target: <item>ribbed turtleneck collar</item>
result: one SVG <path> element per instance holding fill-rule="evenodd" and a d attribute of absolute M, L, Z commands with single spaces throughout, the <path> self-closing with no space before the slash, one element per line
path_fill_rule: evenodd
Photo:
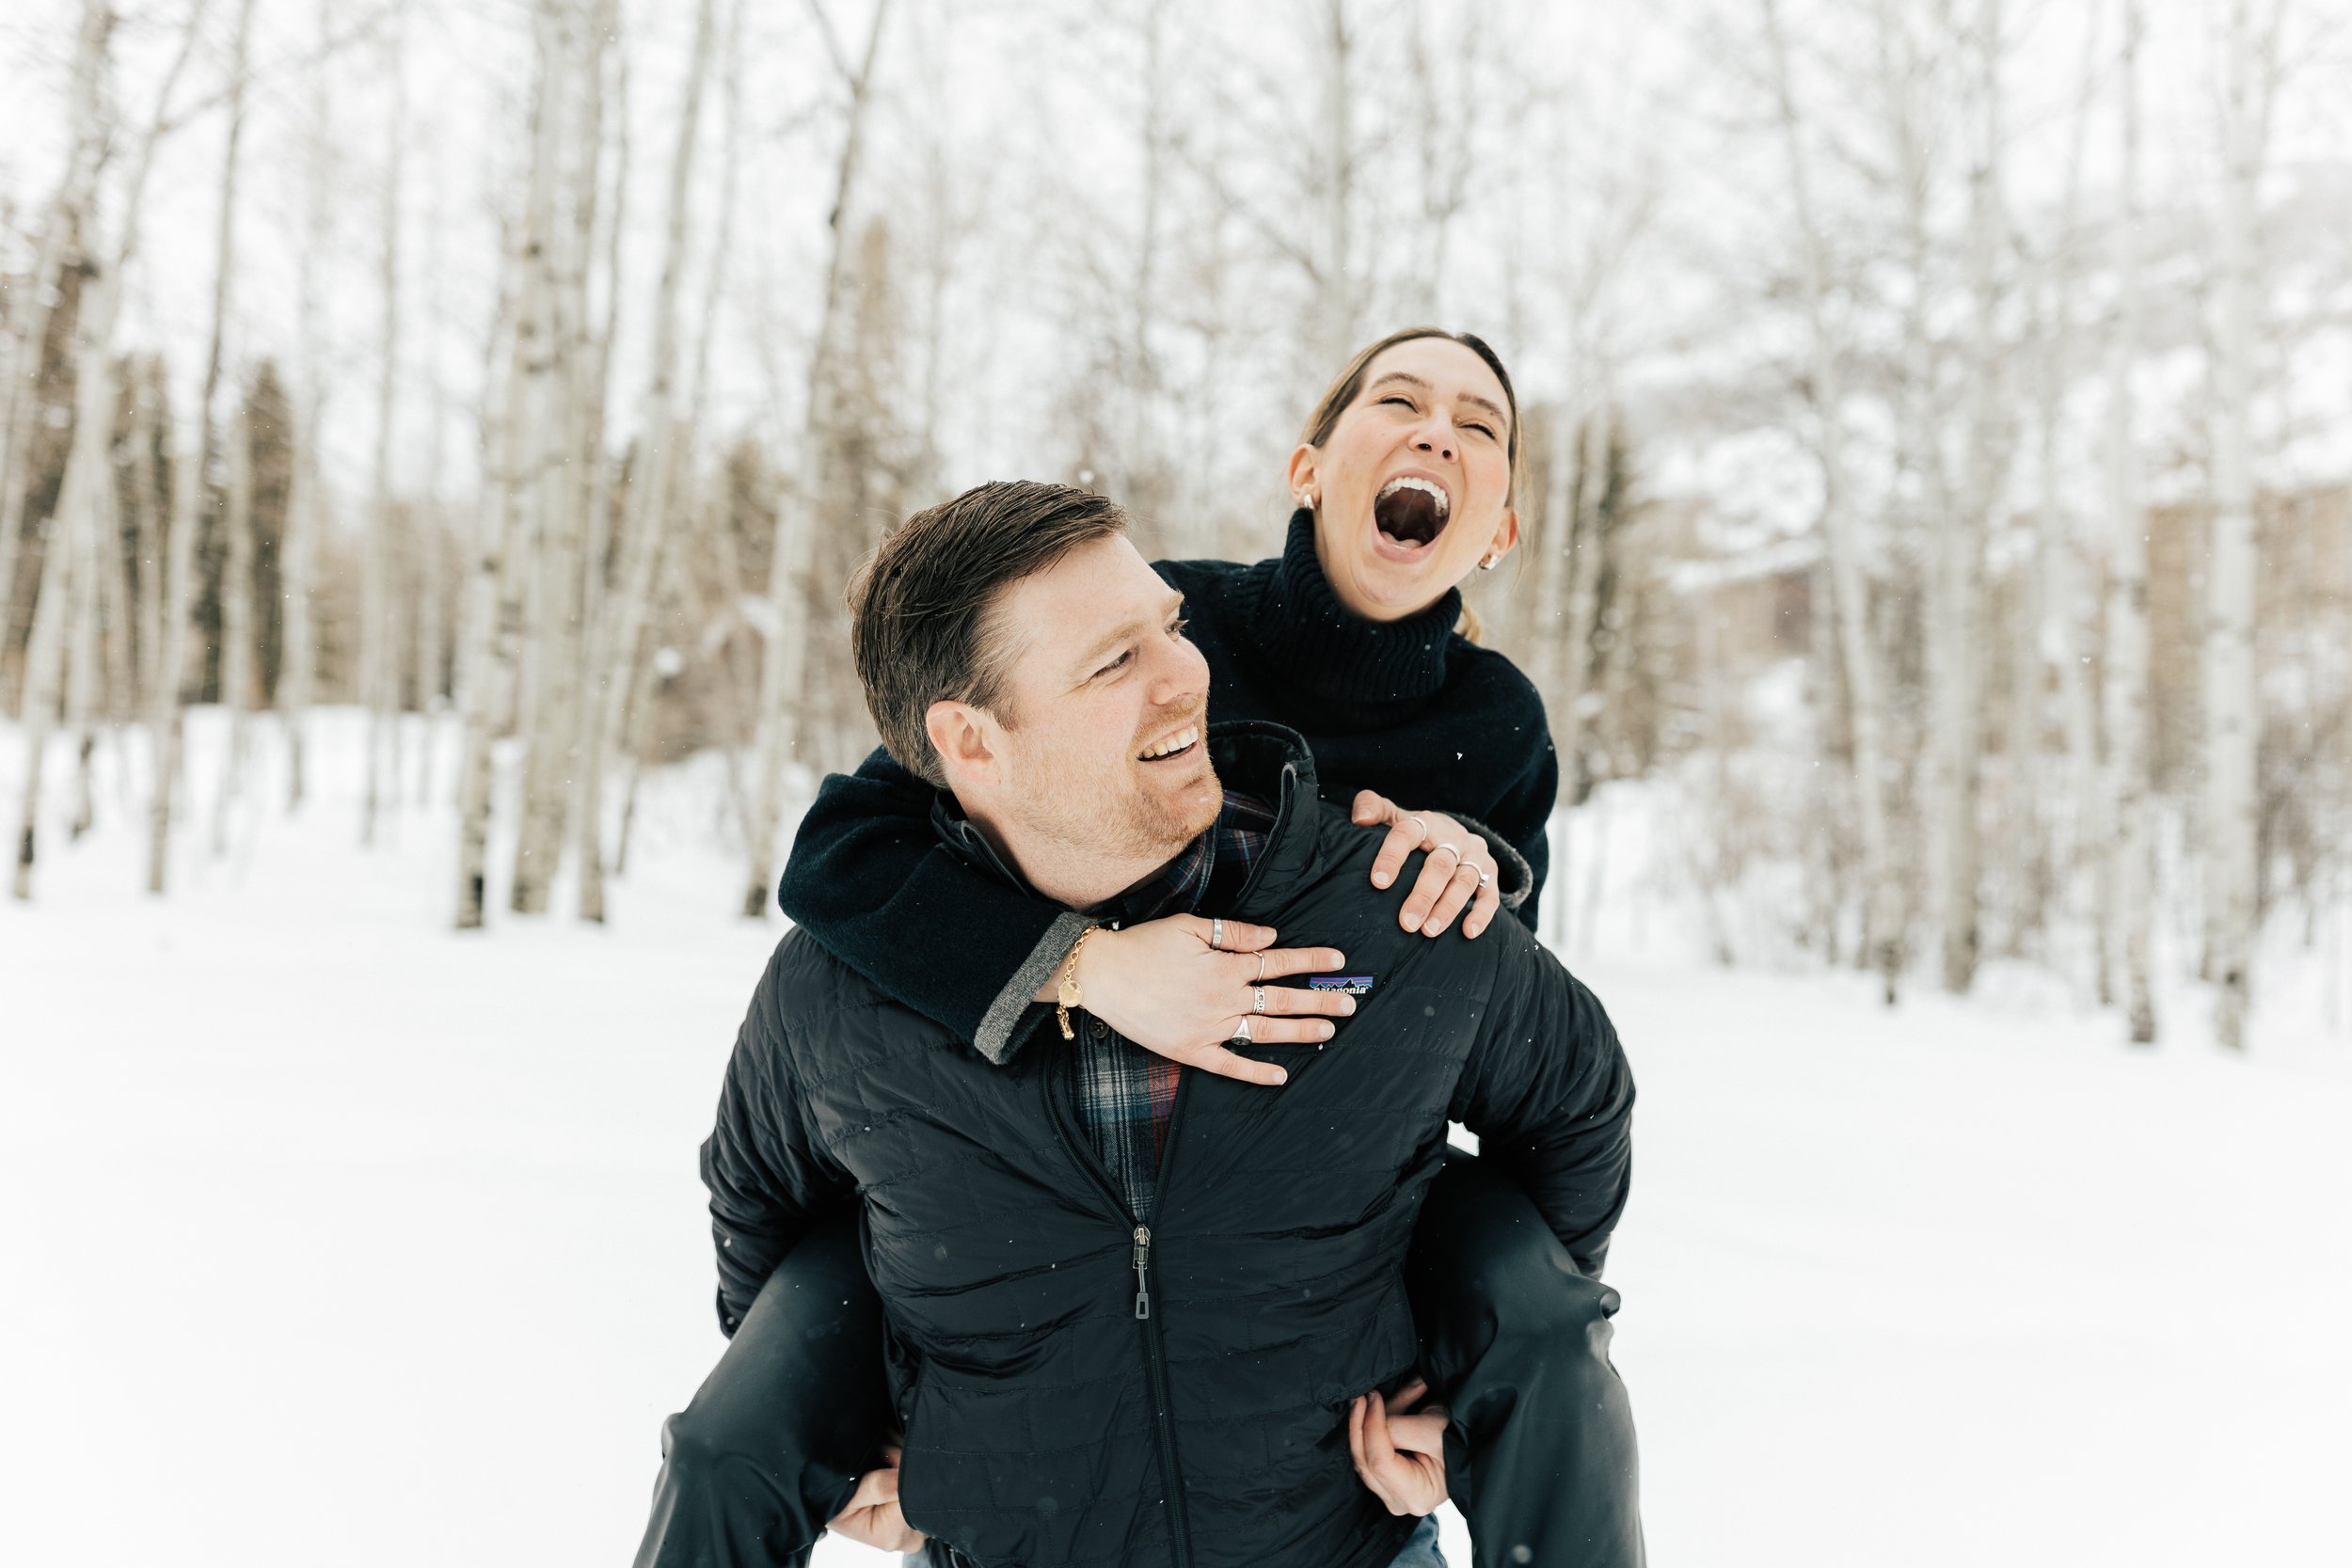
<path fill-rule="evenodd" d="M 1248 624 L 1241 630 L 1283 685 L 1337 711 L 1327 715 L 1346 725 L 1382 721 L 1436 694 L 1445 684 L 1447 648 L 1462 607 L 1459 591 L 1450 591 L 1427 610 L 1397 622 L 1376 623 L 1356 617 L 1342 606 L 1324 573 L 1315 547 L 1313 514 L 1303 507 L 1293 514 L 1283 553 L 1248 570 L 1256 594 L 1243 597 Z"/>

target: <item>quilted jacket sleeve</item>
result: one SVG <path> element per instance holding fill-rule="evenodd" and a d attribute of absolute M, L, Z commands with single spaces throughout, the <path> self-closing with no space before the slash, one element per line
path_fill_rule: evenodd
<path fill-rule="evenodd" d="M 713 1132 L 701 1147 L 700 1168 L 707 1188 L 718 1266 L 718 1314 L 723 1334 L 732 1337 L 760 1288 L 792 1246 L 826 1213 L 854 1195 L 854 1181 L 814 1134 L 798 1085 L 799 1074 L 782 1022 L 779 972 L 789 937 L 759 984 L 728 1064 Z"/>
<path fill-rule="evenodd" d="M 1581 1270 L 1597 1278 L 1629 1188 L 1633 1082 L 1615 1031 L 1597 997 L 1520 929 L 1500 922 L 1494 934 L 1504 937 L 1495 990 L 1448 1115 L 1480 1136 L 1482 1154 L 1495 1160 L 1526 1189 Z"/>

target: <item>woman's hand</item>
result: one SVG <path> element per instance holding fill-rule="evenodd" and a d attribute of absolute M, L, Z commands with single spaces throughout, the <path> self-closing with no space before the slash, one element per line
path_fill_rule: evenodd
<path fill-rule="evenodd" d="M 828 1528 L 882 1552 L 912 1553 L 921 1550 L 927 1537 L 906 1523 L 898 1498 L 898 1466 L 902 1450 L 893 1445 L 883 1448 L 884 1467 L 865 1473 L 845 1510 L 828 1523 Z"/>
<path fill-rule="evenodd" d="M 1391 886 L 1410 852 L 1426 847 L 1429 851 L 1419 877 L 1399 915 L 1402 927 L 1434 937 L 1447 929 L 1467 906 L 1470 910 L 1462 926 L 1463 936 L 1473 939 L 1482 934 L 1501 907 L 1500 866 L 1483 838 L 1450 816 L 1427 811 L 1409 813 L 1372 790 L 1359 791 L 1350 815 L 1358 825 L 1389 824 L 1391 831 L 1374 863 L 1370 879 L 1377 889 Z"/>
<path fill-rule="evenodd" d="M 1352 1402 L 1349 1418 L 1349 1444 L 1356 1472 L 1393 1515 L 1427 1515 L 1448 1497 L 1442 1443 L 1449 1415 L 1441 1405 L 1410 1410 L 1427 1392 L 1426 1383 L 1417 1378 L 1398 1391 L 1392 1406 L 1375 1390 Z"/>
<path fill-rule="evenodd" d="M 1244 1033 L 1255 1044 L 1321 1043 L 1334 1037 L 1329 1018 L 1352 1015 L 1356 1001 L 1345 994 L 1274 985 L 1275 979 L 1343 969 L 1344 954 L 1330 948 L 1275 949 L 1276 930 L 1258 925 L 1180 914 L 1117 930 L 1099 929 L 1079 952 L 1077 976 L 1085 1009 L 1132 1041 L 1184 1066 L 1263 1085 L 1279 1085 L 1288 1079 L 1284 1069 L 1237 1054 L 1223 1044 Z M 1040 1002 L 1054 1001 L 1059 972 L 1036 995 Z"/>

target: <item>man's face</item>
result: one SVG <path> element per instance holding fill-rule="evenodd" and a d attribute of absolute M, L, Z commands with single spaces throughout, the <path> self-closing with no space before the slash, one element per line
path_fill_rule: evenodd
<path fill-rule="evenodd" d="M 1216 821 L 1223 795 L 1205 746 L 1206 661 L 1182 632 L 1182 599 L 1121 534 L 1078 546 L 1054 566 L 1007 588 L 993 625 L 1010 652 L 1005 699 L 991 738 L 999 761 L 982 779 L 955 782 L 965 804 L 1019 830 L 1020 836 L 1123 865 L 1167 862 Z"/>

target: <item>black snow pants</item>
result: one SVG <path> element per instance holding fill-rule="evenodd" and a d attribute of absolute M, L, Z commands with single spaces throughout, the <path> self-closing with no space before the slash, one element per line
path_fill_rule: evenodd
<path fill-rule="evenodd" d="M 1521 1188 L 1483 1161 L 1454 1152 L 1432 1186 L 1408 1255 L 1408 1288 L 1422 1341 L 1421 1370 L 1454 1418 L 1447 1439 L 1449 1493 L 1470 1527 L 1476 1568 L 1637 1568 L 1644 1562 L 1635 1443 L 1629 1398 L 1607 1354 L 1618 1293 L 1580 1273 Z M 865 1274 L 852 1209 L 804 1238 L 771 1276 L 691 1404 L 663 1424 L 663 1465 L 637 1568 L 803 1568 L 818 1537 L 875 1464 L 893 1418 L 884 1378 L 882 1307 Z"/>

